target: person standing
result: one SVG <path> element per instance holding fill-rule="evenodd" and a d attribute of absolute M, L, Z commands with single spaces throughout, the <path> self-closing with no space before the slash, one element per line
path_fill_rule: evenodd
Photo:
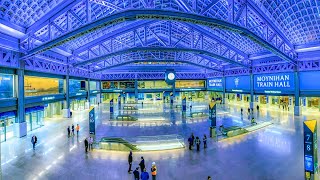
<path fill-rule="evenodd" d="M 78 136 L 80 128 L 79 124 L 78 123 L 76 127 L 77 135 Z"/>
<path fill-rule="evenodd" d="M 259 110 L 259 105 L 257 105 L 257 108 L 256 106 L 257 109 L 257 113 Z"/>
<path fill-rule="evenodd" d="M 207 180 L 212 180 L 211 176 L 208 176 Z"/>
<path fill-rule="evenodd" d="M 152 180 L 156 180 L 157 170 L 156 164 L 154 161 L 152 164 L 151 170 Z"/>
<path fill-rule="evenodd" d="M 142 173 L 145 169 L 145 164 L 143 156 L 141 156 L 141 163 L 140 161 L 139 165 Z M 141 175 L 142 175 L 142 174 L 141 173 Z"/>
<path fill-rule="evenodd" d="M 68 135 L 69 138 L 70 136 L 70 127 L 69 125 L 67 129 Z"/>
<path fill-rule="evenodd" d="M 144 168 L 142 173 L 141 174 L 141 180 L 149 180 L 149 176 L 148 171 L 147 173 L 145 168 Z"/>
<path fill-rule="evenodd" d="M 133 172 L 134 176 L 134 180 L 139 180 L 140 176 L 139 170 L 138 172 L 139 167 L 137 167 Z"/>
<path fill-rule="evenodd" d="M 205 133 L 203 138 L 204 148 L 207 148 L 207 138 Z"/>
<path fill-rule="evenodd" d="M 35 146 L 37 142 L 37 138 L 34 134 L 31 139 L 31 142 L 33 146 L 33 150 L 35 150 Z"/>
<path fill-rule="evenodd" d="M 241 115 L 243 115 L 243 108 L 241 108 Z"/>
<path fill-rule="evenodd" d="M 74 133 L 74 125 L 73 123 L 71 128 L 72 132 L 72 136 L 76 135 Z"/>
<path fill-rule="evenodd" d="M 86 137 L 84 141 L 85 147 L 85 151 L 87 154 L 88 150 L 88 141 Z"/>
<path fill-rule="evenodd" d="M 194 146 L 195 137 L 193 133 L 192 134 L 191 136 L 192 140 L 192 146 Z"/>
<path fill-rule="evenodd" d="M 193 139 L 192 141 L 192 137 L 191 135 L 188 139 L 189 145 L 189 150 L 192 150 L 192 145 Z"/>
<path fill-rule="evenodd" d="M 89 152 L 91 150 L 92 152 L 93 148 L 93 137 L 90 136 L 89 139 L 89 143 L 88 141 L 89 145 Z"/>
<path fill-rule="evenodd" d="M 199 138 L 200 137 L 196 137 L 196 141 L 197 151 L 201 150 L 200 149 L 200 144 L 201 142 Z"/>
<path fill-rule="evenodd" d="M 132 169 L 131 171 L 132 164 L 132 160 L 133 162 L 132 158 L 133 160 L 132 155 L 132 151 L 130 151 L 128 158 L 128 162 L 129 166 L 128 173 L 131 173 Z"/>

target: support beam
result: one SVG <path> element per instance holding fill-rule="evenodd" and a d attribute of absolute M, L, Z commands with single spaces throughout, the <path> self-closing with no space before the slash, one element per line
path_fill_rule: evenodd
<path fill-rule="evenodd" d="M 19 69 L 17 69 L 17 80 L 16 87 L 18 87 L 16 92 L 17 94 L 18 101 L 17 114 L 16 122 L 14 124 L 14 136 L 19 138 L 27 135 L 27 126 L 25 118 L 25 100 L 24 81 L 24 61 L 19 61 Z"/>
<path fill-rule="evenodd" d="M 55 8 L 50 11 L 44 16 L 38 20 L 27 29 L 27 34 L 31 31 L 35 32 L 39 30 L 39 29 L 43 27 L 47 24 L 48 24 L 50 20 L 54 20 L 55 19 L 72 8 L 74 6 L 83 1 L 84 0 L 74 0 L 72 1 L 65 1 L 56 6 Z"/>
<path fill-rule="evenodd" d="M 107 26 L 112 25 L 118 24 L 126 21 L 130 21 L 140 19 L 147 19 L 168 20 L 182 22 L 186 22 L 195 24 L 204 25 L 210 27 L 215 27 L 231 31 L 237 33 L 241 34 L 243 36 L 247 37 L 268 50 L 272 52 L 284 60 L 294 64 L 297 62 L 291 58 L 287 55 L 259 36 L 249 30 L 245 28 L 222 20 L 205 17 L 197 15 L 178 12 L 158 10 L 128 10 L 105 17 L 94 22 L 89 23 L 71 32 L 65 34 L 57 38 L 52 41 L 45 43 L 35 48 L 28 52 L 29 53 L 22 58 L 26 58 L 36 54 L 44 52 L 53 48 L 64 44 L 74 39 Z"/>
<path fill-rule="evenodd" d="M 115 52 L 101 56 L 78 63 L 74 63 L 73 66 L 75 67 L 88 64 L 102 61 L 108 58 L 115 57 L 113 56 L 121 55 L 127 53 L 143 51 L 157 51 L 176 52 L 187 52 L 192 53 L 198 55 L 196 54 L 207 56 L 224 61 L 225 62 L 232 63 L 232 64 L 247 68 L 249 68 L 250 67 L 246 65 L 236 61 L 224 57 L 204 50 L 193 49 L 189 48 L 180 48 L 162 47 L 138 47 L 134 48 L 131 48 Z"/>

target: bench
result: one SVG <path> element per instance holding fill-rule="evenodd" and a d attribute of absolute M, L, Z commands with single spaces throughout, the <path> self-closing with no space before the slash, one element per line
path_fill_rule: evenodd
<path fill-rule="evenodd" d="M 193 112 L 192 114 L 191 112 L 191 117 L 200 117 L 207 116 L 207 114 L 203 112 Z"/>
<path fill-rule="evenodd" d="M 127 121 L 137 121 L 138 119 L 132 116 L 126 115 L 118 115 L 116 118 L 116 120 Z"/>
<path fill-rule="evenodd" d="M 137 108 L 133 106 L 125 106 L 124 105 L 123 110 L 137 110 Z"/>
<path fill-rule="evenodd" d="M 228 137 L 231 137 L 246 133 L 248 131 L 246 130 L 245 129 L 238 126 L 225 127 L 221 126 L 220 126 L 219 130 L 220 130 L 222 134 Z"/>

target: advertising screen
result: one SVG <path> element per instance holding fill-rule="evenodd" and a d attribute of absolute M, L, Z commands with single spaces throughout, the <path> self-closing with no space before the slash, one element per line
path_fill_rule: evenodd
<path fill-rule="evenodd" d="M 311 71 L 309 72 L 300 72 L 299 81 L 300 79 L 300 90 L 303 91 L 319 91 L 320 89 L 320 71 Z"/>
<path fill-rule="evenodd" d="M 208 89 L 217 90 L 223 91 L 223 78 L 210 78 L 212 79 L 208 79 L 207 82 L 207 87 Z"/>
<path fill-rule="evenodd" d="M 9 98 L 13 97 L 13 75 L 10 75 L 0 74 L 0 99 L 5 98 Z"/>
<path fill-rule="evenodd" d="M 289 73 L 291 72 L 287 73 L 268 74 L 254 75 L 254 90 L 257 91 L 263 91 L 268 94 L 269 90 L 271 94 L 273 92 L 277 92 L 281 93 L 284 92 L 293 91 L 295 90 L 294 75 L 294 73 Z"/>
<path fill-rule="evenodd" d="M 238 92 L 246 92 L 250 91 L 250 76 L 234 76 L 230 77 L 226 77 L 226 89 L 227 91 Z"/>
<path fill-rule="evenodd" d="M 57 94 L 63 91 L 63 87 L 59 87 L 62 85 L 60 79 L 55 78 L 51 78 L 32 76 L 25 76 L 24 80 L 24 84 L 25 96 L 37 96 L 49 94 Z"/>

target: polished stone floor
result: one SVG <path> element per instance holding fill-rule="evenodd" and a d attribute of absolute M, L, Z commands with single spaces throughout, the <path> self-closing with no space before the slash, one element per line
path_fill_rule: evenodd
<path fill-rule="evenodd" d="M 208 175 L 218 180 L 300 180 L 304 178 L 303 163 L 303 147 L 302 124 L 305 119 L 319 119 L 319 114 L 313 113 L 295 117 L 292 112 L 283 111 L 273 107 L 261 109 L 259 115 L 255 113 L 257 121 L 271 121 L 272 125 L 249 134 L 219 141 L 209 140 L 207 149 L 203 149 L 199 152 L 182 149 L 146 152 L 133 152 L 134 162 L 132 167 L 138 167 L 140 156 L 144 156 L 148 171 L 152 162 L 156 162 L 158 169 L 158 180 L 199 180 L 206 179 Z M 85 154 L 83 140 L 88 134 L 88 111 L 75 112 L 72 119 L 57 118 L 45 121 L 45 126 L 34 131 L 26 137 L 19 139 L 15 138 L 1 144 L 1 159 L 2 175 L 5 180 L 18 179 L 95 179 L 118 180 L 133 180 L 133 175 L 127 173 L 127 152 L 106 151 L 98 150 Z M 144 104 L 143 108 L 138 104 L 138 112 L 131 115 L 138 118 L 139 122 L 129 124 L 123 123 L 111 123 L 107 105 L 103 104 L 96 108 L 97 124 L 97 139 L 106 136 L 129 137 L 133 138 L 141 136 L 154 136 L 170 134 L 181 135 L 186 143 L 191 131 L 197 136 L 208 134 L 209 124 L 206 118 L 191 118 L 188 110 L 186 119 L 182 119 L 180 110 L 172 109 L 167 105 L 157 104 Z M 243 126 L 249 124 L 248 115 L 240 116 L 240 105 L 230 104 L 223 107 L 218 107 L 218 124 Z M 66 126 L 79 123 L 81 128 L 79 137 L 67 137 Z M 194 103 L 191 112 L 207 111 L 206 104 Z M 30 138 L 34 133 L 38 138 L 38 144 L 33 152 Z M 119 111 L 114 114 L 122 114 L 127 112 Z M 245 111 L 248 108 L 242 105 Z"/>

